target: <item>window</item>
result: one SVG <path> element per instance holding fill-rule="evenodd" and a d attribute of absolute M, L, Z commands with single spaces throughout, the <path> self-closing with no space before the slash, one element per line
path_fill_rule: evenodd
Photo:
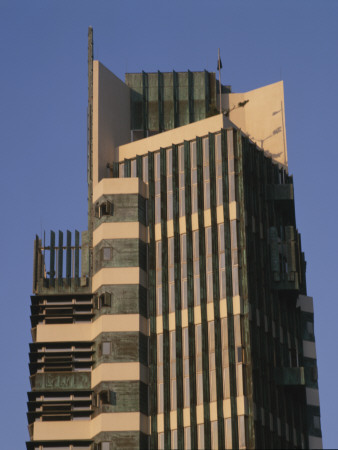
<path fill-rule="evenodd" d="M 313 322 L 309 321 L 307 321 L 306 324 L 307 332 L 311 335 L 315 334 L 314 333 L 314 326 Z"/>
<path fill-rule="evenodd" d="M 318 416 L 313 416 L 313 420 L 314 428 L 316 429 L 320 429 L 321 427 L 320 421 L 320 417 Z"/>
<path fill-rule="evenodd" d="M 102 261 L 110 261 L 112 259 L 113 249 L 110 247 L 103 247 L 101 250 L 101 257 Z"/>
<path fill-rule="evenodd" d="M 111 342 L 102 342 L 102 355 L 110 355 L 111 351 Z"/>
<path fill-rule="evenodd" d="M 96 407 L 102 407 L 102 405 L 116 405 L 116 392 L 108 390 L 103 390 L 96 394 L 93 394 L 93 406 Z"/>
<path fill-rule="evenodd" d="M 185 448 L 186 450 L 190 450 L 191 448 L 191 428 L 189 427 L 185 427 L 184 430 L 184 438 Z"/>
<path fill-rule="evenodd" d="M 101 294 L 100 295 L 95 297 L 95 307 L 96 309 L 100 309 L 103 307 L 110 307 L 111 305 L 111 294 L 107 292 Z"/>
<path fill-rule="evenodd" d="M 114 215 L 113 214 L 113 205 L 110 201 L 106 200 L 101 203 L 96 203 L 95 208 L 95 217 L 100 218 L 104 216 Z"/>
<path fill-rule="evenodd" d="M 203 449 L 205 448 L 204 441 L 204 424 L 199 424 L 198 427 L 198 449 Z"/>

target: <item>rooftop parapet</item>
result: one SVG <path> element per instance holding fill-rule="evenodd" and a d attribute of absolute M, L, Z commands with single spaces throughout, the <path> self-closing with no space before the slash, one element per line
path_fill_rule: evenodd
<path fill-rule="evenodd" d="M 58 231 L 58 244 L 56 244 L 56 238 L 54 230 L 50 232 L 50 241 L 48 246 L 41 240 L 37 234 L 34 244 L 33 283 L 33 290 L 34 294 L 47 294 L 86 293 L 90 293 L 90 279 L 87 272 L 89 253 L 89 248 L 87 240 L 87 232 L 82 232 L 82 248 L 80 244 L 80 233 L 76 229 L 73 245 L 72 242 L 72 235 L 70 231 L 66 231 L 66 241 L 64 246 L 64 235 L 62 231 Z"/>

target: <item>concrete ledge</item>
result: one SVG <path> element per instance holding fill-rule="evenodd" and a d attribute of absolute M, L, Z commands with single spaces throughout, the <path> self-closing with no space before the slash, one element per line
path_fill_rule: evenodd
<path fill-rule="evenodd" d="M 139 194 L 146 198 L 147 198 L 148 194 L 147 189 L 147 185 L 142 181 L 138 178 L 104 178 L 93 188 L 93 203 L 95 203 L 100 197 L 104 195 L 115 194 Z"/>
<path fill-rule="evenodd" d="M 103 363 L 96 367 L 92 372 L 91 384 L 92 388 L 93 388 L 101 382 L 104 381 L 135 381 L 139 380 L 145 383 L 148 383 L 148 369 L 144 366 L 138 362 L 128 362 L 124 363 Z"/>
<path fill-rule="evenodd" d="M 93 341 L 97 336 L 103 332 L 130 332 L 139 331 L 147 336 L 149 333 L 148 319 L 138 314 L 113 314 L 111 315 L 101 315 L 97 320 L 92 323 L 58 324 L 39 324 L 36 328 L 36 342 L 50 342 L 87 341 Z"/>
<path fill-rule="evenodd" d="M 94 247 L 99 244 L 103 240 L 108 240 L 121 239 L 133 239 L 137 238 L 145 242 L 148 242 L 148 236 L 147 227 L 143 225 L 138 222 L 104 222 L 95 229 L 93 233 L 93 245 Z"/>
<path fill-rule="evenodd" d="M 33 440 L 39 440 L 43 441 L 48 440 L 81 440 L 90 439 L 100 433 L 105 431 L 109 432 L 116 431 L 141 431 L 146 434 L 149 434 L 149 421 L 147 417 L 138 412 L 129 412 L 127 413 L 103 413 L 91 420 L 75 421 L 65 421 L 35 422 L 33 425 Z"/>

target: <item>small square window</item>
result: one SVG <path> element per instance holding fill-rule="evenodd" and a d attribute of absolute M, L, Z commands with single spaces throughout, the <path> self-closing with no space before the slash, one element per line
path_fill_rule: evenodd
<path fill-rule="evenodd" d="M 103 293 L 99 296 L 99 308 L 106 307 L 110 307 L 111 305 L 111 294 L 107 292 Z"/>
<path fill-rule="evenodd" d="M 313 416 L 313 421 L 315 430 L 316 429 L 320 429 L 321 427 L 320 421 L 320 417 L 318 416 Z"/>
<path fill-rule="evenodd" d="M 110 247 L 103 247 L 102 250 L 102 260 L 105 261 L 110 261 L 112 258 L 112 248 Z"/>
<path fill-rule="evenodd" d="M 111 342 L 102 342 L 102 355 L 110 355 L 111 351 Z"/>
<path fill-rule="evenodd" d="M 237 362 L 239 363 L 243 363 L 243 351 L 242 347 L 237 347 Z"/>
<path fill-rule="evenodd" d="M 313 322 L 309 321 L 307 321 L 306 324 L 307 332 L 311 335 L 315 334 L 314 333 L 314 326 Z"/>
<path fill-rule="evenodd" d="M 112 215 L 113 211 L 113 206 L 111 202 L 107 201 L 106 201 L 102 203 L 101 203 L 99 207 L 99 218 L 101 218 L 103 216 Z"/>

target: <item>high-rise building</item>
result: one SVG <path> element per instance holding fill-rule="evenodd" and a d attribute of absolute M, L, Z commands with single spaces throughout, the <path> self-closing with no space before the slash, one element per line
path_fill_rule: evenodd
<path fill-rule="evenodd" d="M 33 342 L 30 346 L 31 391 L 28 395 L 29 449 L 89 450 L 137 449 L 322 448 L 312 297 L 307 297 L 304 256 L 295 220 L 293 179 L 288 170 L 282 82 L 243 93 L 232 93 L 230 86 L 221 86 L 213 72 L 128 73 L 124 83 L 93 57 L 92 29 L 89 30 L 88 175 L 88 230 L 74 235 L 50 232 L 50 241 L 36 237 L 34 254 L 34 276 L 31 315 Z"/>

